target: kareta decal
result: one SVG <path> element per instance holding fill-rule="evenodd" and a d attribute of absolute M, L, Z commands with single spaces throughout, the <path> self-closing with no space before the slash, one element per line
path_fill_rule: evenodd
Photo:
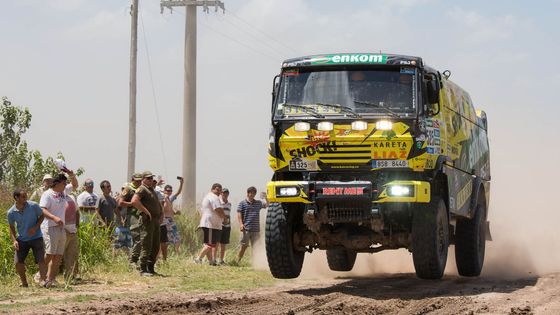
<path fill-rule="evenodd" d="M 336 54 L 338 55 L 333 55 L 317 56 L 311 60 L 311 64 L 317 65 L 324 64 L 375 64 L 386 63 L 387 59 L 387 55 L 375 54 Z"/>

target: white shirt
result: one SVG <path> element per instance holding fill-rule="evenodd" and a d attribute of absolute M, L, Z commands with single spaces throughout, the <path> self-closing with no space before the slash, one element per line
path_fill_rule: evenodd
<path fill-rule="evenodd" d="M 90 193 L 86 191 L 84 191 L 78 196 L 77 201 L 78 207 L 97 207 L 99 199 L 97 195 L 93 191 L 90 195 Z"/>
<path fill-rule="evenodd" d="M 203 227 L 208 228 L 220 230 L 222 229 L 222 222 L 223 220 L 218 214 L 215 210 L 222 207 L 220 203 L 220 200 L 218 196 L 212 192 L 209 192 L 204 198 L 201 205 L 201 218 L 200 222 L 199 227 Z"/>
<path fill-rule="evenodd" d="M 65 219 L 65 210 L 67 202 L 66 196 L 68 196 L 63 192 L 59 193 L 55 192 L 51 189 L 45 191 L 41 197 L 40 204 L 39 204 L 41 208 L 47 208 L 51 214 L 52 214 L 60 218 L 64 223 Z M 41 225 L 42 228 L 52 227 L 57 225 L 54 221 L 45 217 L 44 221 Z"/>

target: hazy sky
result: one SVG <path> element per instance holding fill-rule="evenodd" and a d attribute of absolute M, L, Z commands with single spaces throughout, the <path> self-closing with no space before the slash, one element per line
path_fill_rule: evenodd
<path fill-rule="evenodd" d="M 560 1 L 544 0 L 536 4 L 525 1 L 452 1 L 422 0 L 372 1 L 225 0 L 226 13 L 198 14 L 198 195 L 204 194 L 216 180 L 231 188 L 234 202 L 241 199 L 247 186 L 254 185 L 263 190 L 272 173 L 267 164 L 267 145 L 270 116 L 271 83 L 283 59 L 309 54 L 335 52 L 388 52 L 422 56 L 428 64 L 441 70 L 450 69 L 454 81 L 469 91 L 474 102 L 489 115 L 493 184 L 491 218 L 497 227 L 511 220 L 522 229 L 533 228 L 557 241 L 560 237 L 557 228 L 542 228 L 542 222 L 560 221 L 560 208 L 553 198 L 557 194 L 559 139 L 560 39 Z M 118 186 L 126 179 L 127 155 L 130 0 L 28 0 L 0 2 L 0 95 L 7 96 L 16 104 L 28 106 L 33 114 L 32 127 L 27 136 L 31 147 L 51 156 L 62 150 L 71 167 L 84 166 L 87 176 L 97 180 L 108 179 Z M 137 170 L 151 170 L 173 180 L 180 172 L 183 66 L 184 9 L 160 14 L 159 0 L 140 0 L 138 111 Z M 150 57 L 155 96 L 152 92 L 147 52 Z M 154 104 L 158 107 L 159 125 Z"/>

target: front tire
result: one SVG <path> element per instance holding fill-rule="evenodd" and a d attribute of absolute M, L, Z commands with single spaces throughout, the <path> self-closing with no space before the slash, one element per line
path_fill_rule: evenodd
<path fill-rule="evenodd" d="M 475 277 L 480 275 L 483 266 L 485 253 L 486 229 L 485 230 L 486 212 L 485 200 L 482 196 L 478 201 L 475 216 L 471 219 L 464 218 L 457 221 L 455 251 L 456 263 L 459 275 L 467 277 Z"/>
<path fill-rule="evenodd" d="M 449 230 L 447 209 L 443 200 L 439 197 L 435 197 L 426 206 L 420 207 L 413 213 L 412 232 L 412 250 L 413 260 L 417 277 L 424 279 L 440 279 L 443 275 L 445 269 L 447 258 L 449 243 Z"/>
<path fill-rule="evenodd" d="M 357 252 L 345 249 L 328 249 L 326 255 L 327 253 L 327 259 L 329 268 L 334 271 L 351 271 L 355 263 Z"/>
<path fill-rule="evenodd" d="M 294 211 L 286 211 L 280 203 L 271 203 L 267 212 L 265 234 L 265 244 L 269 269 L 274 277 L 280 279 L 290 279 L 298 277 L 302 268 L 305 252 L 295 250 L 293 247 L 293 228 L 295 221 L 295 215 Z"/>

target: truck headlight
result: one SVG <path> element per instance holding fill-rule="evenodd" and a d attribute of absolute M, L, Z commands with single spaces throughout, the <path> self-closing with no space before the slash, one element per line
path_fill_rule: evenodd
<path fill-rule="evenodd" d="M 321 131 L 329 131 L 333 130 L 334 125 L 332 124 L 334 123 L 330 122 L 325 121 L 323 122 L 318 123 L 317 129 Z"/>
<path fill-rule="evenodd" d="M 295 129 L 295 131 L 303 132 L 305 131 L 309 131 L 310 129 L 310 124 L 307 122 L 296 122 L 294 127 Z"/>
<path fill-rule="evenodd" d="M 280 187 L 277 192 L 279 197 L 288 197 L 300 195 L 297 187 Z"/>
<path fill-rule="evenodd" d="M 352 130 L 360 131 L 367 130 L 368 126 L 367 122 L 363 121 L 353 121 L 351 125 Z"/>
<path fill-rule="evenodd" d="M 397 197 L 410 196 L 408 197 L 413 196 L 414 190 L 413 191 L 413 186 L 393 185 L 388 188 L 388 195 L 391 196 Z"/>
<path fill-rule="evenodd" d="M 381 120 L 376 122 L 376 129 L 379 130 L 391 130 L 392 128 L 392 122 L 387 120 Z"/>

